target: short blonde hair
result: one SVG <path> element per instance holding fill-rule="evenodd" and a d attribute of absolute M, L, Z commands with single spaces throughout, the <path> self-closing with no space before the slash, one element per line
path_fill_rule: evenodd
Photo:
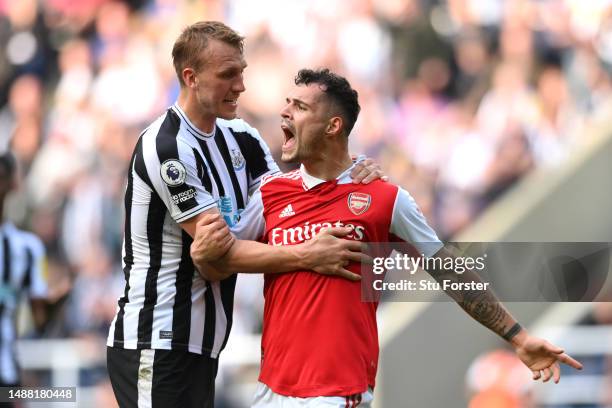
<path fill-rule="evenodd" d="M 216 21 L 202 21 L 193 24 L 185 28 L 174 44 L 172 52 L 173 64 L 179 80 L 181 87 L 185 85 L 182 76 L 182 71 L 187 67 L 192 67 L 196 72 L 202 69 L 205 62 L 201 57 L 201 53 L 207 48 L 209 39 L 216 39 L 235 47 L 242 53 L 244 37 L 223 23 Z"/>

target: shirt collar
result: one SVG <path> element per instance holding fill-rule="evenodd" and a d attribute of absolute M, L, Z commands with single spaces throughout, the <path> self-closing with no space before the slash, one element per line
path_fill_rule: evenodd
<path fill-rule="evenodd" d="M 216 129 L 216 122 L 215 127 L 211 133 L 204 132 L 198 128 L 191 122 L 186 114 L 183 110 L 176 101 L 172 106 L 172 107 L 186 124 L 192 130 L 196 133 L 196 136 L 207 138 L 214 136 Z"/>
<path fill-rule="evenodd" d="M 307 171 L 302 163 L 300 166 L 300 172 L 303 186 L 305 190 L 310 190 L 315 187 L 321 184 L 326 182 L 326 180 L 320 179 L 307 173 Z M 359 161 L 357 161 L 348 168 L 343 171 L 336 179 L 337 184 L 346 184 L 352 182 L 350 175 L 352 170 Z"/>

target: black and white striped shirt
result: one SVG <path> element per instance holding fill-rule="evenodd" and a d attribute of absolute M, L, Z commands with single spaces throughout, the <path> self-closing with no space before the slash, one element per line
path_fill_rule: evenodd
<path fill-rule="evenodd" d="M 46 262 L 44 246 L 38 237 L 31 233 L 17 229 L 12 223 L 6 222 L 0 226 L 0 277 L 1 281 L 0 292 L 0 381 L 5 384 L 16 384 L 19 380 L 19 374 L 15 356 L 15 341 L 17 337 L 16 326 L 16 311 L 19 305 L 21 295 L 25 293 L 31 299 L 46 298 L 48 289 L 46 278 Z"/>
<path fill-rule="evenodd" d="M 232 323 L 233 300 L 236 276 L 217 282 L 209 282 L 201 278 L 195 269 L 190 256 L 191 238 L 178 224 L 208 209 L 216 206 L 230 226 L 237 222 L 250 194 L 256 190 L 262 177 L 280 171 L 272 158 L 269 149 L 256 130 L 240 119 L 230 120 L 217 119 L 214 132 L 206 135 L 193 125 L 176 103 L 145 130 L 138 141 L 130 165 L 125 200 L 126 218 L 123 251 L 123 266 L 126 284 L 123 296 L 119 298 L 116 316 L 110 328 L 107 346 L 130 349 L 163 349 L 182 350 L 217 357 L 226 344 Z"/>

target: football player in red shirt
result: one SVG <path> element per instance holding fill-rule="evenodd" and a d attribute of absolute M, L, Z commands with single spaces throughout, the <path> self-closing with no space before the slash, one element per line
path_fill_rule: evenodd
<path fill-rule="evenodd" d="M 360 110 L 357 94 L 346 79 L 327 70 L 301 70 L 295 80 L 295 86 L 281 113 L 281 126 L 285 139 L 282 148 L 282 161 L 301 163 L 300 169 L 281 175 L 274 175 L 264 179 L 233 231 L 239 238 L 260 240 L 274 246 L 295 245 L 309 240 L 320 231 L 334 227 L 349 227 L 353 230 L 346 238 L 362 242 L 403 242 L 419 254 L 446 259 L 453 256 L 451 250 L 445 248 L 428 224 L 409 193 L 400 187 L 379 180 L 369 184 L 352 184 L 349 174 L 354 165 L 348 152 L 348 138 Z M 335 276 L 325 276 L 305 270 L 291 273 L 265 275 L 265 302 L 260 381 L 253 407 L 370 406 L 378 362 L 378 341 L 376 319 L 377 302 L 362 302 L 361 283 Z M 581 370 L 581 364 L 547 341 L 529 335 L 488 290 L 450 290 L 446 292 L 473 318 L 508 341 L 524 364 L 533 371 L 533 379 L 560 381 L 559 361 Z M 200 227 L 196 234 L 203 245 L 192 249 L 192 255 L 209 279 L 223 279 L 228 269 L 222 258 L 208 265 L 205 236 L 219 227 L 212 224 Z M 438 281 L 464 282 L 477 280 L 474 274 L 439 268 L 427 271 Z M 345 267 L 352 273 L 360 275 L 360 263 L 354 262 Z"/>

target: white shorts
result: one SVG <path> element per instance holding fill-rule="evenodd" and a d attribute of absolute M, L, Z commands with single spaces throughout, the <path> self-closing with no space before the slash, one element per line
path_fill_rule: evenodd
<path fill-rule="evenodd" d="M 352 408 L 356 407 L 363 408 L 371 408 L 373 397 L 371 389 L 361 394 L 355 394 L 351 396 L 340 396 L 336 397 L 326 396 L 302 398 L 285 396 L 275 393 L 266 385 L 260 382 L 257 387 L 253 402 L 250 408 L 316 408 L 320 407 L 325 408 Z"/>

